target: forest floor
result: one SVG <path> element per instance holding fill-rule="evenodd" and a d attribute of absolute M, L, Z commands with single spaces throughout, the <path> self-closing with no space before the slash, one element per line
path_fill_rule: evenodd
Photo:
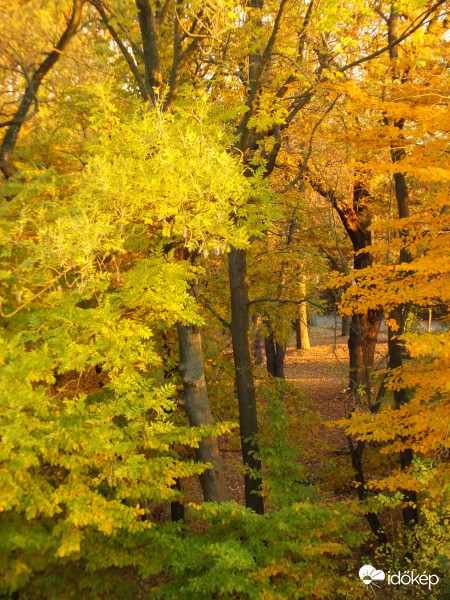
<path fill-rule="evenodd" d="M 345 393 L 348 382 L 348 357 L 347 336 L 341 336 L 341 321 L 339 317 L 320 315 L 314 318 L 314 324 L 309 327 L 311 349 L 296 350 L 294 335 L 287 351 L 285 366 L 285 376 L 288 381 L 296 383 L 300 391 L 306 398 L 315 423 L 311 427 L 311 419 L 302 426 L 302 414 L 297 415 L 298 423 L 298 430 L 293 441 L 306 446 L 304 456 L 306 475 L 319 483 L 325 483 L 327 479 L 331 479 L 332 483 L 324 485 L 335 495 L 340 496 L 354 493 L 352 482 L 353 478 L 347 443 L 344 432 L 336 426 L 330 426 L 330 422 L 347 417 L 351 408 L 349 395 Z M 227 483 L 231 499 L 244 505 L 244 494 L 241 457 L 239 440 L 237 430 L 234 435 L 221 436 L 220 447 L 223 458 Z M 197 480 L 192 479 L 183 486 L 189 501 L 201 502 L 201 491 Z M 387 351 L 387 330 L 382 326 L 378 340 L 376 362 L 383 361 Z"/>
<path fill-rule="evenodd" d="M 347 442 L 343 431 L 335 426 L 330 426 L 330 422 L 347 417 L 351 409 L 350 398 L 345 392 L 348 382 L 348 357 L 347 336 L 341 336 L 341 321 L 339 317 L 320 315 L 314 318 L 314 325 L 309 326 L 309 333 L 311 348 L 307 350 L 296 350 L 294 336 L 288 348 L 285 363 L 285 376 L 288 381 L 296 383 L 299 389 L 308 400 L 310 409 L 318 418 L 318 423 L 313 432 L 305 432 L 305 442 L 308 447 L 305 454 L 307 474 L 320 482 L 332 472 L 333 487 L 338 495 L 349 492 L 352 487 L 352 474 Z M 221 448 L 224 459 L 227 481 L 232 499 L 240 503 L 244 503 L 244 498 L 241 457 L 236 445 L 237 440 L 225 435 L 221 442 Z M 382 326 L 378 340 L 376 362 L 383 361 L 387 351 L 387 330 Z M 297 437 L 301 439 L 302 434 L 300 430 Z"/>

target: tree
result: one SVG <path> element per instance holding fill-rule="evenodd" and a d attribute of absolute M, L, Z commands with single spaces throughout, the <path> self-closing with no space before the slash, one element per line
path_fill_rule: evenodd
<path fill-rule="evenodd" d="M 34 106 L 34 113 L 37 113 L 39 104 L 37 95 L 43 80 L 60 58 L 73 36 L 75 35 L 80 24 L 84 0 L 73 0 L 72 11 L 66 27 L 54 48 L 47 56 L 44 61 L 34 68 L 31 75 L 28 71 L 28 67 L 22 66 L 23 74 L 26 82 L 25 89 L 18 107 L 14 115 L 8 120 L 1 123 L 1 126 L 6 128 L 6 132 L 3 138 L 0 150 L 0 167 L 5 178 L 9 178 L 15 173 L 14 160 L 14 153 L 19 133 L 24 123 L 29 117 L 29 112 L 32 106 Z"/>
<path fill-rule="evenodd" d="M 419 282 L 428 291 L 410 295 L 417 308 L 445 310 L 447 255 L 438 245 L 447 235 L 445 188 L 446 150 L 445 5 L 407 2 L 386 40 L 387 5 L 348 4 L 254 0 L 247 4 L 96 0 L 85 3 L 83 25 L 66 54 L 48 70 L 38 90 L 40 114 L 28 113 L 14 147 L 15 174 L 4 178 L 2 212 L 3 249 L 0 275 L 3 347 L 2 475 L 7 485 L 3 503 L 5 592 L 40 598 L 46 588 L 58 598 L 72 588 L 79 597 L 171 596 L 276 597 L 361 597 L 359 582 L 342 576 L 334 557 L 349 556 L 344 568 L 354 570 L 365 535 L 360 533 L 356 501 L 338 505 L 303 477 L 300 448 L 295 448 L 287 415 L 294 411 L 302 433 L 310 426 L 306 401 L 279 377 L 254 376 L 249 323 L 264 322 L 272 374 L 282 377 L 285 346 L 298 307 L 311 292 L 300 288 L 319 263 L 313 245 L 329 259 L 327 241 L 313 236 L 307 212 L 310 201 L 329 220 L 324 200 L 336 211 L 352 242 L 355 269 L 336 283 L 345 292 L 341 311 L 353 315 L 351 376 L 355 414 L 345 422 L 360 502 L 380 545 L 390 536 L 381 527 L 383 505 L 414 511 L 415 493 L 421 510 L 419 526 L 410 528 L 402 556 L 411 559 L 413 542 L 434 535 L 428 556 L 423 542 L 419 554 L 435 570 L 446 556 L 445 505 L 445 460 L 446 380 L 433 367 L 445 368 L 447 337 L 398 336 L 396 311 L 408 314 L 408 286 Z M 206 500 L 226 500 L 216 436 L 233 428 L 227 421 L 237 394 L 248 510 L 229 504 L 197 506 L 180 488 L 181 479 L 199 474 Z M 376 345 L 370 329 L 383 312 L 390 321 L 391 358 L 401 351 L 401 365 L 391 367 L 375 395 L 366 371 Z M 2 70 L 5 119 L 13 120 L 23 98 L 12 52 Z M 404 178 L 414 207 L 399 223 L 386 218 L 388 203 Z M 191 505 L 203 522 L 168 522 L 168 502 Z M 365 448 L 380 446 L 390 459 L 383 474 L 367 471 Z M 415 50 L 422 36 L 429 46 L 426 70 Z M 236 391 L 229 375 L 229 343 L 233 345 Z M 41 65 L 38 51 L 26 64 L 28 74 Z M 428 398 L 421 383 L 427 381 L 427 369 L 435 375 Z M 213 345 L 221 346 L 219 366 L 211 358 Z M 223 329 L 212 327 L 205 317 L 208 309 Z M 219 423 L 214 426 L 209 401 L 214 401 Z M 418 491 L 424 480 L 430 483 L 428 496 Z M 426 418 L 429 406 L 436 408 L 436 421 Z M 407 391 L 408 401 L 398 402 L 394 395 Z M 223 285 L 228 267 L 230 296 Z M 341 183 L 330 175 L 338 165 Z M 259 427 L 257 409 L 265 415 Z"/>
<path fill-rule="evenodd" d="M 446 303 L 446 285 L 442 286 L 442 296 L 434 286 L 439 278 L 432 274 L 425 275 L 428 260 L 439 263 L 438 269 L 445 268 L 447 257 L 434 255 L 436 239 L 441 244 L 446 231 L 444 206 L 441 194 L 441 177 L 447 161 L 445 155 L 436 151 L 445 138 L 441 133 L 442 106 L 446 103 L 437 85 L 435 98 L 440 106 L 431 120 L 425 117 L 423 90 L 430 87 L 419 68 L 415 72 L 411 66 L 417 59 L 413 45 L 403 55 L 391 52 L 388 70 L 391 76 L 391 84 L 385 84 L 382 120 L 380 140 L 385 145 L 390 160 L 393 183 L 392 189 L 398 212 L 398 219 L 385 225 L 377 225 L 375 231 L 384 233 L 386 241 L 377 243 L 374 251 L 378 261 L 357 275 L 355 289 L 349 288 L 344 296 L 344 306 L 383 310 L 389 327 L 389 358 L 387 375 L 376 403 L 370 409 L 370 428 L 367 427 L 367 415 L 353 414 L 347 433 L 357 433 L 352 423 L 365 422 L 357 445 L 363 448 L 365 444 L 374 441 L 386 443 L 384 453 L 398 452 L 400 466 L 387 479 L 388 483 L 379 480 L 372 486 L 381 489 L 389 489 L 402 504 L 404 524 L 407 528 L 419 530 L 421 501 L 429 511 L 430 501 L 417 483 L 416 473 L 423 456 L 421 452 L 416 456 L 415 433 L 406 433 L 415 428 L 408 419 L 429 420 L 415 401 L 427 379 L 424 373 L 418 375 L 413 386 L 408 385 L 402 374 L 421 368 L 409 357 L 420 356 L 422 334 L 412 334 L 411 325 L 412 315 L 436 303 Z M 433 61 L 440 65 L 442 54 L 433 57 L 427 56 L 430 66 L 428 73 L 433 78 Z M 433 30 L 430 26 L 424 35 L 434 39 L 442 35 L 442 29 Z M 399 19 L 393 8 L 386 21 L 390 28 Z M 402 415 L 401 433 L 397 426 L 391 434 L 392 422 L 397 420 L 396 411 Z M 434 509 L 438 523 L 442 517 L 441 508 Z M 414 546 L 410 546 L 406 555 L 410 557 L 415 550 Z M 414 212 L 410 211 L 411 196 L 414 197 Z M 436 229 L 428 224 L 430 220 L 437 220 Z M 425 278 L 418 281 L 418 270 Z M 383 264 L 382 257 L 387 259 L 387 264 Z M 424 124 L 427 132 L 424 136 Z"/>

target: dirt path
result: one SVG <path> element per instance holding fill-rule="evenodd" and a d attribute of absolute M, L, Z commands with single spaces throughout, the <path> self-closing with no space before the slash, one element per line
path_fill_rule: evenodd
<path fill-rule="evenodd" d="M 310 327 L 310 334 L 311 350 L 296 350 L 292 344 L 287 353 L 285 373 L 287 379 L 298 384 L 299 388 L 312 402 L 320 417 L 325 420 L 334 420 L 348 415 L 349 405 L 344 391 L 348 383 L 348 360 L 347 337 L 340 336 L 340 322 L 331 317 L 317 317 L 317 325 Z"/>
<path fill-rule="evenodd" d="M 348 385 L 348 357 L 347 336 L 341 336 L 341 320 L 332 316 L 317 316 L 315 325 L 310 327 L 309 331 L 311 346 L 310 350 L 299 351 L 295 349 L 295 344 L 291 344 L 288 350 L 285 370 L 286 378 L 297 384 L 299 388 L 308 398 L 314 411 L 318 414 L 322 422 L 312 443 L 307 461 L 311 473 L 318 475 L 319 480 L 323 478 L 327 479 L 327 463 L 335 465 L 335 472 L 332 477 L 336 485 L 335 491 L 343 491 L 352 480 L 353 475 L 348 454 L 348 444 L 343 430 L 337 427 L 329 427 L 329 422 L 348 417 L 352 408 L 350 396 L 345 391 Z M 385 327 L 380 331 L 376 354 L 376 362 L 383 361 L 387 348 L 387 335 Z M 341 470 L 341 477 L 336 477 L 336 470 Z"/>
<path fill-rule="evenodd" d="M 306 442 L 311 445 L 307 454 L 312 458 L 308 459 L 309 471 L 318 475 L 319 480 L 326 476 L 322 469 L 329 459 L 342 461 L 350 471 L 342 473 L 342 484 L 352 480 L 351 466 L 347 455 L 348 447 L 344 432 L 336 427 L 329 427 L 325 423 L 347 417 L 351 409 L 350 399 L 345 392 L 348 382 L 348 358 L 347 337 L 340 336 L 341 330 L 340 319 L 329 316 L 317 316 L 315 325 L 309 329 L 311 350 L 296 350 L 294 338 L 288 349 L 285 367 L 285 375 L 288 380 L 297 384 L 299 388 L 309 400 L 312 408 L 323 422 L 313 437 Z M 241 456 L 237 431 L 235 435 L 221 437 L 220 446 L 225 468 L 225 474 L 231 498 L 240 503 L 244 502 Z M 191 480 L 189 496 L 193 495 L 197 501 L 201 502 L 201 493 L 198 483 Z M 383 331 L 379 338 L 380 343 L 376 350 L 380 360 L 385 349 L 386 335 Z"/>

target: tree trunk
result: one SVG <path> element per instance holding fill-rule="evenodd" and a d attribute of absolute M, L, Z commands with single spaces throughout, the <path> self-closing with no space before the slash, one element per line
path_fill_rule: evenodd
<path fill-rule="evenodd" d="M 372 263 L 370 248 L 372 242 L 370 229 L 371 219 L 369 202 L 371 197 L 364 184 L 355 176 L 352 203 L 342 197 L 338 197 L 334 191 L 325 189 L 317 182 L 312 180 L 311 185 L 320 195 L 329 200 L 337 213 L 353 246 L 354 252 L 354 270 L 357 271 L 369 267 Z M 370 311 L 365 314 L 353 315 L 350 325 L 348 345 L 349 349 L 349 390 L 355 394 L 361 384 L 365 389 L 370 399 L 370 370 L 374 365 L 375 348 L 379 329 L 382 318 L 381 311 Z M 367 249 L 364 253 L 359 251 Z"/>
<path fill-rule="evenodd" d="M 349 381 L 349 388 L 352 393 L 357 393 L 359 386 L 363 386 L 370 403 L 370 375 L 374 367 L 376 346 L 378 335 L 382 320 L 382 316 L 380 310 L 371 310 L 361 315 L 353 315 L 351 319 L 349 337 L 348 341 L 350 370 Z"/>
<path fill-rule="evenodd" d="M 155 17 L 149 0 L 136 0 L 136 4 L 138 11 L 138 17 L 140 28 L 143 47 L 145 74 L 145 81 L 147 92 L 155 106 L 162 82 L 160 62 L 158 38 Z"/>
<path fill-rule="evenodd" d="M 345 315 L 343 317 L 342 315 L 341 332 L 341 336 L 345 337 L 350 335 L 351 316 Z"/>
<path fill-rule="evenodd" d="M 366 445 L 366 441 L 358 441 L 355 446 L 351 437 L 352 436 L 347 436 L 351 459 L 357 485 L 357 493 L 359 501 L 362 503 L 366 502 L 368 493 L 362 460 L 363 453 Z M 385 546 L 387 542 L 387 538 L 378 516 L 376 513 L 368 512 L 365 515 L 371 529 L 371 530 L 378 540 L 378 546 Z"/>
<path fill-rule="evenodd" d="M 310 344 L 308 327 L 307 316 L 307 305 L 306 301 L 300 303 L 299 308 L 299 319 L 300 341 L 300 349 L 305 350 L 310 349 Z M 300 286 L 300 298 L 304 298 L 306 295 L 306 287 L 303 282 Z"/>
<path fill-rule="evenodd" d="M 389 327 L 388 332 L 389 370 L 402 367 L 405 357 L 405 349 L 399 338 L 405 331 L 406 320 L 411 308 L 409 305 L 401 304 L 392 311 L 390 318 L 396 321 L 398 329 L 395 333 Z M 399 219 L 409 218 L 409 192 L 405 173 L 397 169 L 394 174 L 395 194 Z M 415 491 L 402 489 L 405 505 L 402 511 L 404 524 L 408 528 L 414 527 L 418 522 L 417 495 Z M 402 84 L 407 81 L 407 73 L 401 73 L 397 63 L 398 57 L 398 47 L 392 47 L 389 52 L 391 61 L 392 79 Z M 387 23 L 388 29 L 388 41 L 394 39 L 400 26 L 400 16 L 393 4 Z M 402 136 L 401 134 L 395 144 L 391 144 L 391 159 L 393 164 L 399 163 L 406 158 L 406 150 L 401 144 Z M 393 390 L 395 407 L 397 410 L 409 401 L 407 388 Z M 411 449 L 406 448 L 400 452 L 400 465 L 403 470 L 407 470 L 411 467 L 414 455 Z M 399 264 L 409 263 L 414 259 L 407 248 L 401 247 Z M 401 117 L 390 122 L 386 117 L 385 124 L 392 125 L 400 131 L 404 128 L 405 119 Z M 401 237 L 406 237 L 409 232 L 400 230 Z"/>
<path fill-rule="evenodd" d="M 198 326 L 177 324 L 180 354 L 180 361 L 179 370 L 182 378 L 184 397 L 184 407 L 191 427 L 196 427 L 213 424 L 206 384 L 202 352 L 201 333 Z M 197 456 L 200 462 L 212 464 L 200 477 L 201 484 L 205 501 L 216 502 L 222 502 L 229 499 L 218 445 L 217 436 L 207 436 L 200 441 Z"/>
<path fill-rule="evenodd" d="M 234 361 L 236 377 L 236 384 L 239 406 L 240 434 L 242 447 L 243 462 L 246 469 L 244 476 L 246 506 L 259 514 L 264 514 L 264 505 L 261 493 L 262 481 L 259 474 L 261 470 L 261 461 L 254 456 L 258 449 L 256 437 L 258 431 L 256 397 L 249 341 L 249 326 L 248 293 L 246 278 L 246 250 L 231 248 L 228 258 L 231 305 L 231 329 Z M 250 468 L 252 473 L 247 472 Z"/>
<path fill-rule="evenodd" d="M 271 333 L 265 337 L 265 345 L 266 363 L 267 372 L 273 376 L 276 376 L 275 353 L 275 342 L 274 338 L 273 333 Z"/>
<path fill-rule="evenodd" d="M 180 521 L 184 521 L 185 517 L 185 512 L 184 505 L 180 502 L 174 500 L 171 504 L 171 521 L 175 522 Z M 177 478 L 175 483 L 173 487 L 179 491 L 182 490 L 180 478 Z"/>
<path fill-rule="evenodd" d="M 389 327 L 388 332 L 389 369 L 395 369 L 403 366 L 403 362 L 405 357 L 405 348 L 398 338 L 405 332 L 405 325 L 407 316 L 409 312 L 409 308 L 404 306 L 399 306 L 390 314 L 390 318 L 395 320 L 399 328 L 395 333 Z M 402 511 L 403 515 L 403 520 L 406 527 L 410 528 L 418 523 L 417 494 L 415 491 L 402 489 L 405 505 Z M 393 390 L 395 408 L 398 409 L 409 401 L 407 389 L 402 388 Z M 411 467 L 413 458 L 413 450 L 406 448 L 400 452 L 400 463 L 402 470 L 407 470 Z"/>
<path fill-rule="evenodd" d="M 264 339 L 260 328 L 262 321 L 261 317 L 255 317 L 251 317 L 255 327 L 255 332 L 253 338 L 252 349 L 254 358 L 256 365 L 260 366 L 264 366 L 264 358 L 263 353 L 264 343 Z"/>
<path fill-rule="evenodd" d="M 280 344 L 275 338 L 272 332 L 265 338 L 266 363 L 268 372 L 274 377 L 285 378 L 284 371 L 284 363 L 286 351 L 286 344 Z"/>

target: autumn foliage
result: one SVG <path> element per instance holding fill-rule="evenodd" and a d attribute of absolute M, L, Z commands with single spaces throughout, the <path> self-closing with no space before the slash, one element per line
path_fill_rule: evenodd
<path fill-rule="evenodd" d="M 0 9 L 0 112 L 1 118 L 0 181 L 0 596 L 20 600 L 85 598 L 282 599 L 360 599 L 370 590 L 357 576 L 360 566 L 371 563 L 387 572 L 408 569 L 438 574 L 440 583 L 433 589 L 382 588 L 379 598 L 446 598 L 450 592 L 450 366 L 450 242 L 448 105 L 449 17 L 446 1 L 403 0 L 395 2 L 261 0 L 197 2 L 138 0 L 35 0 L 7 4 Z M 283 377 L 286 351 L 297 326 L 299 349 L 308 352 L 306 312 L 338 312 L 349 319 L 348 417 L 331 423 L 348 445 L 328 456 L 319 439 L 323 427 L 313 402 Z M 223 462 L 224 446 L 243 460 L 231 486 Z M 387 332 L 387 356 L 375 361 L 380 327 Z M 231 500 L 237 489 L 245 505 Z"/>

